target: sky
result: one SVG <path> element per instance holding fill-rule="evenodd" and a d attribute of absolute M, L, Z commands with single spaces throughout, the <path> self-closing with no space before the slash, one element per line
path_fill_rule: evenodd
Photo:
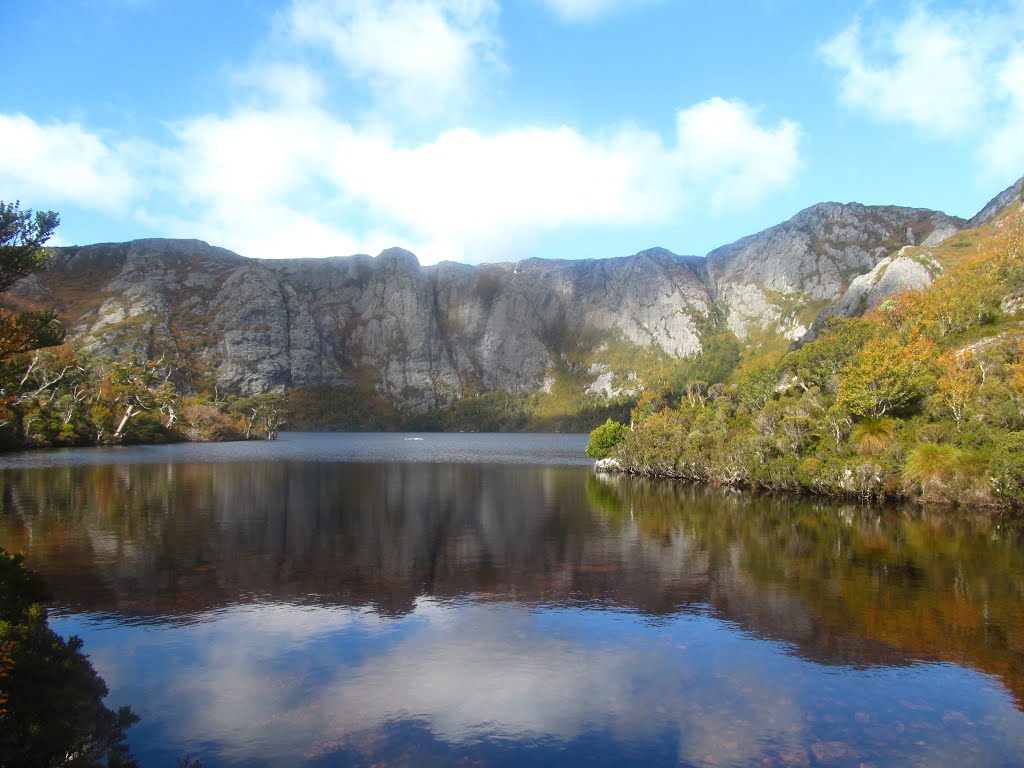
<path fill-rule="evenodd" d="M 787 219 L 809 205 L 826 200 L 925 207 L 968 218 L 1024 173 L 1024 0 L 982 2 L 757 0 L 284 0 L 12 0 L 0 8 L 5 41 L 0 51 L 0 200 L 60 213 L 62 223 L 52 244 L 64 245 L 158 237 L 197 238 L 254 258 L 322 257 L 407 247 L 424 263 L 624 256 L 654 246 L 696 256 Z"/>

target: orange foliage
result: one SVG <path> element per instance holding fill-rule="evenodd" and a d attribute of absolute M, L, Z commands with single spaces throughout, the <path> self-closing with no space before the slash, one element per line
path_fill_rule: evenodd
<path fill-rule="evenodd" d="M 979 381 L 979 372 L 973 351 L 968 350 L 960 351 L 950 350 L 936 358 L 935 364 L 938 374 L 936 385 L 936 397 L 951 414 L 959 431 L 965 416 L 966 409 L 975 394 Z"/>

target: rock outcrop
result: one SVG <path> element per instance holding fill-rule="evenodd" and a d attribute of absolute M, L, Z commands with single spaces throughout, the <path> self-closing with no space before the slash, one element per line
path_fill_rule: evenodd
<path fill-rule="evenodd" d="M 707 266 L 715 296 L 728 308 L 728 327 L 742 340 L 757 328 L 779 332 L 793 341 L 803 336 L 816 312 L 842 295 L 855 278 L 875 268 L 884 258 L 904 245 L 935 244 L 962 228 L 966 222 L 931 210 L 851 204 L 823 203 L 807 208 L 786 222 L 713 251 L 707 255 Z"/>
<path fill-rule="evenodd" d="M 17 298 L 56 308 L 67 319 L 73 336 L 94 353 L 201 360 L 224 389 L 248 395 L 290 387 L 349 386 L 360 376 L 403 404 L 420 409 L 443 405 L 466 390 L 536 391 L 564 355 L 580 344 L 598 344 L 609 334 L 680 357 L 700 352 L 700 325 L 712 319 L 715 311 L 701 260 L 658 249 L 619 259 L 550 261 L 533 259 L 515 264 L 468 265 L 447 263 L 422 268 L 413 254 L 397 248 L 372 256 L 314 259 L 252 260 L 198 241 L 143 240 L 58 249 L 48 269 L 17 286 Z"/>
<path fill-rule="evenodd" d="M 984 225 L 996 218 L 1011 205 L 1020 201 L 1024 196 L 1024 176 L 1017 181 L 987 203 L 980 212 L 969 221 L 969 227 L 976 227 Z"/>
<path fill-rule="evenodd" d="M 930 285 L 936 275 L 941 272 L 941 266 L 936 262 L 925 257 L 906 255 L 906 247 L 893 257 L 886 257 L 871 271 L 854 279 L 850 286 L 840 299 L 829 311 L 830 315 L 846 318 L 858 316 L 871 309 L 875 308 L 885 300 L 905 291 L 922 289 Z"/>
<path fill-rule="evenodd" d="M 798 345 L 814 339 L 829 317 L 851 318 L 875 308 L 888 298 L 910 290 L 919 290 L 928 287 L 942 271 L 942 265 L 933 257 L 930 248 L 939 244 L 961 229 L 981 227 L 991 222 L 1012 206 L 1021 204 L 1024 197 L 1024 176 L 994 198 L 977 214 L 968 221 L 954 219 L 936 220 L 936 228 L 918 243 L 912 243 L 880 261 L 868 272 L 855 278 L 835 303 L 825 308 L 815 319 L 807 333 L 799 339 Z"/>

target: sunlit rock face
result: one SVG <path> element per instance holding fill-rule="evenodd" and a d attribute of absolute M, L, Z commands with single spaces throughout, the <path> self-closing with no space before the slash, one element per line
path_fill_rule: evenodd
<path fill-rule="evenodd" d="M 926 288 L 942 269 L 937 263 L 926 258 L 914 258 L 902 255 L 894 257 L 887 257 L 868 273 L 857 277 L 835 305 L 830 309 L 830 314 L 839 317 L 855 317 L 870 309 L 874 309 L 886 299 L 908 290 L 916 290 Z"/>
<path fill-rule="evenodd" d="M 953 234 L 965 225 L 964 221 L 931 210 L 855 204 L 821 203 L 804 210 L 786 222 L 713 251 L 707 256 L 707 267 L 714 293 L 726 309 L 728 327 L 742 339 L 761 329 L 780 333 L 793 340 L 802 337 L 817 310 L 839 298 L 856 277 L 870 271 L 883 259 L 904 245 L 931 244 Z"/>
<path fill-rule="evenodd" d="M 916 233 L 909 227 L 907 231 L 909 244 L 881 260 L 869 271 L 854 278 L 836 302 L 826 307 L 815 319 L 807 333 L 799 339 L 799 344 L 814 340 L 830 317 L 847 318 L 856 317 L 879 306 L 888 299 L 907 291 L 925 289 L 942 273 L 943 269 L 931 247 L 938 245 L 965 227 L 970 228 L 981 227 L 993 221 L 1009 209 L 1020 206 L 1024 192 L 1024 176 L 1016 182 L 991 200 L 980 212 L 967 222 L 937 215 L 931 218 L 935 228 L 922 239 L 923 231 Z"/>
<path fill-rule="evenodd" d="M 786 222 L 711 252 L 706 258 L 680 256 L 658 247 L 615 259 L 526 260 L 516 263 L 420 265 L 414 254 L 395 247 L 373 257 L 250 259 L 196 240 L 148 240 L 57 249 L 49 269 L 16 285 L 13 296 L 59 310 L 75 336 L 90 350 L 103 354 L 169 358 L 208 370 L 220 389 L 245 395 L 288 388 L 370 386 L 408 409 L 423 410 L 448 404 L 467 391 L 536 392 L 550 385 L 552 373 L 581 350 L 593 354 L 614 338 L 683 359 L 701 353 L 703 335 L 727 327 L 743 341 L 760 332 L 800 339 L 820 312 L 841 298 L 852 313 L 903 286 L 922 284 L 919 266 L 892 258 L 904 246 L 934 244 L 965 227 L 965 221 L 924 209 L 822 203 L 804 210 Z M 623 382 L 630 371 L 613 371 Z"/>
<path fill-rule="evenodd" d="M 18 295 L 59 309 L 85 347 L 102 354 L 198 359 L 212 369 L 220 387 L 246 395 L 289 387 L 346 386 L 359 376 L 369 377 L 382 392 L 415 409 L 446 404 L 469 385 L 481 390 L 537 391 L 562 356 L 580 344 L 595 344 L 612 335 L 683 358 L 701 351 L 698 328 L 715 314 L 701 260 L 658 249 L 619 259 L 554 261 L 533 259 L 515 264 L 467 265 L 448 263 L 423 268 L 409 251 L 391 248 L 374 258 L 364 255 L 343 258 L 252 260 L 197 241 L 143 240 L 134 242 L 59 249 L 48 271 L 20 285 Z"/>
<path fill-rule="evenodd" d="M 1024 178 L 1023 176 L 987 203 L 980 212 L 969 220 L 969 226 L 977 227 L 988 223 L 996 218 L 1011 206 L 1019 204 L 1024 196 Z"/>

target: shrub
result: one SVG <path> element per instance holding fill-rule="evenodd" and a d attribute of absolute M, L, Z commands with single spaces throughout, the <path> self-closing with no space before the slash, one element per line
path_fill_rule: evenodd
<path fill-rule="evenodd" d="M 989 469 L 989 480 L 991 489 L 996 497 L 1008 503 L 1018 506 L 1024 504 L 1024 433 L 1016 432 L 1001 436 L 996 442 L 996 446 Z"/>
<path fill-rule="evenodd" d="M 608 457 L 616 446 L 622 441 L 629 430 L 626 426 L 609 418 L 604 425 L 599 426 L 590 433 L 590 439 L 586 448 L 586 455 L 591 458 L 600 459 Z"/>
<path fill-rule="evenodd" d="M 0 549 L 0 727 L 0 765 L 13 766 L 73 765 L 88 768 L 138 766 L 127 747 L 125 731 L 139 719 L 127 706 L 111 712 L 102 702 L 109 690 L 81 650 L 82 642 L 77 636 L 64 640 L 48 626 L 46 610 L 41 604 L 49 597 L 40 577 L 24 568 L 21 556 L 11 555 Z"/>
<path fill-rule="evenodd" d="M 868 418 L 858 423 L 851 433 L 851 441 L 861 456 L 872 456 L 885 452 L 895 440 L 898 424 L 895 419 L 887 418 Z"/>
<path fill-rule="evenodd" d="M 903 469 L 903 477 L 908 482 L 921 485 L 923 491 L 927 488 L 951 480 L 963 452 L 953 446 L 946 444 L 922 443 L 912 450 L 908 456 Z"/>
<path fill-rule="evenodd" d="M 923 500 L 953 503 L 991 503 L 991 496 L 986 482 L 990 461 L 988 451 L 964 450 L 945 444 L 922 443 L 915 447 L 908 455 L 902 473 L 905 484 L 920 486 L 921 496 Z"/>

